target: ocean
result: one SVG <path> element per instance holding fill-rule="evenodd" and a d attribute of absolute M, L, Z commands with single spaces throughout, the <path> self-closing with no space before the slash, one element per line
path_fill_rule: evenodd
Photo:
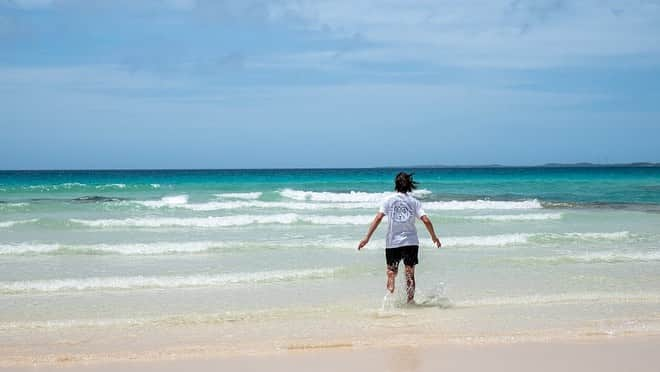
<path fill-rule="evenodd" d="M 615 167 L 429 168 L 411 169 L 420 185 L 415 194 L 432 220 L 444 247 L 434 248 L 421 222 L 417 224 L 421 242 L 417 279 L 416 305 L 406 305 L 402 278 L 398 278 L 396 296 L 385 296 L 384 225 L 362 252 L 356 249 L 381 201 L 391 193 L 396 169 L 43 171 L 0 171 L 0 352 L 4 360 L 44 360 L 65 354 L 90 359 L 146 353 L 249 352 L 335 345 L 411 344 L 425 339 L 452 342 L 496 342 L 657 334 L 660 330 L 660 167 Z"/>

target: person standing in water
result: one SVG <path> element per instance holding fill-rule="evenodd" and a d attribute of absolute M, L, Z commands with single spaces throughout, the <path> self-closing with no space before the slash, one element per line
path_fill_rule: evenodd
<path fill-rule="evenodd" d="M 417 188 L 418 183 L 413 180 L 413 175 L 401 171 L 395 178 L 395 194 L 387 198 L 382 204 L 379 211 L 372 222 L 364 239 L 359 242 L 358 250 L 366 246 L 385 215 L 388 215 L 388 231 L 386 237 L 386 247 L 385 251 L 387 267 L 387 289 L 393 294 L 395 287 L 395 280 L 398 270 L 399 261 L 404 260 L 407 289 L 407 303 L 414 303 L 415 285 L 415 266 L 418 262 L 419 241 L 415 225 L 416 218 L 421 219 L 429 233 L 432 240 L 436 247 L 441 248 L 441 243 L 435 233 L 433 225 L 424 211 L 420 202 L 410 194 Z"/>

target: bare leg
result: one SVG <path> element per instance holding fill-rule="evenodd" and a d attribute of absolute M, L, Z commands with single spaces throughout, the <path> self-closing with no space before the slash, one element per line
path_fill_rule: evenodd
<path fill-rule="evenodd" d="M 409 304 L 414 302 L 415 286 L 415 275 L 414 277 L 415 267 L 413 266 L 405 266 L 406 281 L 407 289 L 407 301 Z"/>
<path fill-rule="evenodd" d="M 387 288 L 391 294 L 392 292 L 393 294 L 395 287 L 395 280 L 397 273 L 397 268 L 392 266 L 388 266 L 387 271 Z"/>

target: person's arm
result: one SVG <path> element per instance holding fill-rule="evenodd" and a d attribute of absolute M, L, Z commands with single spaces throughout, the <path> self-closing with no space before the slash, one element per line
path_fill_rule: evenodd
<path fill-rule="evenodd" d="M 384 217 L 384 213 L 380 212 L 378 212 L 371 224 L 365 237 L 365 238 L 360 241 L 358 246 L 358 250 L 362 249 L 366 245 Z"/>
<path fill-rule="evenodd" d="M 436 235 L 433 225 L 431 221 L 428 217 L 427 215 L 422 215 L 420 219 L 424 224 L 429 233 L 434 244 L 439 248 L 441 247 L 441 243 L 437 236 Z"/>

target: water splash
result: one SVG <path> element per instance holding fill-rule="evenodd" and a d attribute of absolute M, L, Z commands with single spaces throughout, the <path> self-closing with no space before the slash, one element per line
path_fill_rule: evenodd
<path fill-rule="evenodd" d="M 444 309 L 454 307 L 451 301 L 446 294 L 446 285 L 444 282 L 440 282 L 433 287 L 429 291 L 424 291 L 417 288 L 415 295 L 415 302 L 408 305 L 414 307 L 432 307 Z"/>

